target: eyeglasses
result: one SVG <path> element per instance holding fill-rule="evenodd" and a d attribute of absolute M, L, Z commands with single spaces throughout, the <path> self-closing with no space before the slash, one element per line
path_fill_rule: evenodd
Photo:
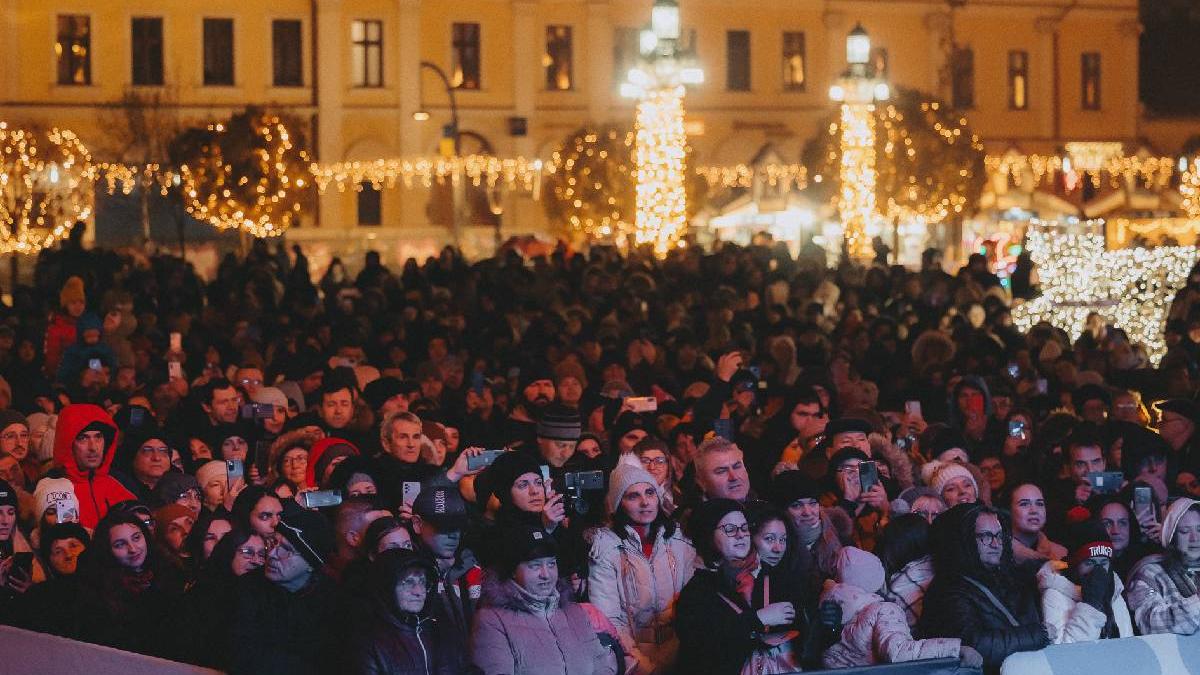
<path fill-rule="evenodd" d="M 398 582 L 397 585 L 401 590 L 414 590 L 420 588 L 424 588 L 428 586 L 428 581 L 424 575 L 412 575 Z"/>
<path fill-rule="evenodd" d="M 201 499 L 201 494 L 199 490 L 193 489 L 188 489 L 177 495 L 176 500 L 193 500 L 197 501 Z"/>
<path fill-rule="evenodd" d="M 748 523 L 745 523 L 741 525 L 728 524 L 716 528 L 728 537 L 734 537 L 738 535 L 750 535 L 750 527 Z"/>
<path fill-rule="evenodd" d="M 0 440 L 9 441 L 18 440 L 27 441 L 30 437 L 29 432 L 7 432 L 9 433 L 0 434 Z"/>
<path fill-rule="evenodd" d="M 846 464 L 836 469 L 837 473 L 850 474 L 856 474 L 860 473 L 859 464 Z"/>
<path fill-rule="evenodd" d="M 237 548 L 237 553 L 246 559 L 255 560 L 253 559 L 265 560 L 267 556 L 267 550 L 250 547 Z M 290 556 L 290 554 L 286 556 L 276 556 L 284 559 Z"/>
<path fill-rule="evenodd" d="M 260 379 L 255 379 L 243 378 L 238 381 L 242 386 L 254 385 L 258 386 L 263 384 L 263 381 Z"/>
<path fill-rule="evenodd" d="M 648 466 L 662 466 L 666 465 L 668 461 L 666 457 L 642 457 L 641 460 L 642 464 Z"/>
<path fill-rule="evenodd" d="M 988 546 L 997 546 L 1002 542 L 1003 532 L 985 532 L 976 533 L 976 538 L 978 542 Z"/>
<path fill-rule="evenodd" d="M 942 511 L 916 510 L 911 512 L 927 520 L 931 520 L 942 514 Z"/>
<path fill-rule="evenodd" d="M 294 456 L 284 458 L 283 463 L 291 465 L 303 464 L 307 464 L 308 459 L 307 456 Z"/>
<path fill-rule="evenodd" d="M 166 455 L 170 455 L 170 448 L 165 446 L 160 447 L 156 446 L 146 445 L 140 448 L 141 452 L 162 454 Z"/>
<path fill-rule="evenodd" d="M 283 561 L 289 559 L 296 554 L 296 551 L 290 547 L 276 541 L 264 552 L 264 556 L 268 555 L 272 555 L 278 560 Z"/>

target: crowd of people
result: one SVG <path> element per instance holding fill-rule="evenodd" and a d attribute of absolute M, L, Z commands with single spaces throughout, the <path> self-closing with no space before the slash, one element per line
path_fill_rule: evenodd
<path fill-rule="evenodd" d="M 1200 629 L 1200 405 L 1193 398 L 1200 360 L 1200 271 L 1178 293 L 1165 328 L 1168 352 L 1158 367 L 1121 331 L 1096 314 L 1078 340 L 1045 323 L 1023 334 L 1014 328 L 1009 308 L 1039 292 L 1028 262 L 1004 285 L 979 255 L 951 276 L 931 248 L 918 271 L 877 264 L 826 269 L 823 252 L 764 245 L 678 250 L 662 262 L 605 248 L 526 259 L 514 251 L 469 266 L 451 249 L 394 273 L 373 253 L 353 278 L 336 259 L 316 282 L 302 249 L 256 243 L 245 257 L 228 256 L 208 283 L 179 258 L 81 248 L 74 240 L 38 259 L 34 286 L 15 288 L 0 325 L 0 623 L 237 673 L 350 673 L 530 675 L 778 673 L 946 658 L 994 674 L 1008 655 L 1057 644 Z"/>

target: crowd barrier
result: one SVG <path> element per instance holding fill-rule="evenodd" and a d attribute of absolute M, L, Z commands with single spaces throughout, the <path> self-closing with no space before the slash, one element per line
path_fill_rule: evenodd
<path fill-rule="evenodd" d="M 815 671 L 805 671 L 801 675 L 902 675 L 981 675 L 981 670 L 977 668 L 962 668 L 958 658 L 940 658 L 923 660 L 894 664 Z"/>
<path fill-rule="evenodd" d="M 218 671 L 118 650 L 111 648 L 0 625 L 0 675 L 18 675 L 84 673 L 91 675 L 220 675 Z"/>
<path fill-rule="evenodd" d="M 1035 652 L 1017 653 L 1005 659 L 1000 675 L 1200 675 L 1200 634 L 1191 636 L 1153 635 L 1054 646 Z"/>

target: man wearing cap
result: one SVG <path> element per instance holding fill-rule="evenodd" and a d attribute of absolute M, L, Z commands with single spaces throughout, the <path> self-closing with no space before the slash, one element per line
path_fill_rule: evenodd
<path fill-rule="evenodd" d="M 837 452 L 848 447 L 855 448 L 871 458 L 872 452 L 869 441 L 869 436 L 873 430 L 871 424 L 865 420 L 852 417 L 843 417 L 827 423 L 825 433 L 828 440 L 825 449 L 827 459 L 832 457 Z"/>
<path fill-rule="evenodd" d="M 556 395 L 552 371 L 545 364 L 536 363 L 521 370 L 516 402 L 508 418 L 504 435 L 507 441 L 506 446 L 513 449 L 532 449 L 536 443 L 536 423 L 545 409 L 554 402 Z"/>
<path fill-rule="evenodd" d="M 37 462 L 30 454 L 30 432 L 26 417 L 13 409 L 0 410 L 0 452 L 6 452 L 15 458 L 20 465 L 24 484 L 16 487 L 26 490 L 35 483 L 40 474 Z"/>
<path fill-rule="evenodd" d="M 333 555 L 335 542 L 333 529 L 321 514 L 311 511 L 297 510 L 280 519 L 274 546 L 269 550 L 263 576 L 246 574 L 237 579 L 238 586 L 229 624 L 230 636 L 227 669 L 230 674 L 285 673 L 292 675 L 325 672 L 323 664 L 328 663 L 335 622 L 346 618 L 333 616 L 335 587 L 322 570 Z"/>
<path fill-rule="evenodd" d="M 537 422 L 536 431 L 537 449 L 541 460 L 550 465 L 552 470 L 562 470 L 573 457 L 582 431 L 580 415 L 575 411 L 556 404 L 545 409 Z"/>
<path fill-rule="evenodd" d="M 468 523 L 467 507 L 456 486 L 437 483 L 423 485 L 413 504 L 412 529 L 418 540 L 418 548 L 428 553 L 436 563 L 438 577 L 436 585 L 432 590 L 427 606 L 435 605 L 441 609 L 433 613 L 455 629 L 443 634 L 446 638 L 458 641 L 458 647 L 465 648 L 470 631 L 471 619 L 480 596 L 483 575 L 473 552 L 462 545 L 464 532 Z"/>

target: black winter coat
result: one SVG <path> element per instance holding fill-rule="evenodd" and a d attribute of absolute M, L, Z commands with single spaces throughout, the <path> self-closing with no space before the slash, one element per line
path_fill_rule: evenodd
<path fill-rule="evenodd" d="M 318 674 L 325 671 L 330 652 L 330 644 L 334 623 L 345 619 L 332 616 L 331 609 L 334 605 L 334 590 L 332 582 L 317 572 L 307 586 L 296 592 L 290 592 L 258 575 L 246 575 L 238 579 L 236 598 L 230 625 L 228 672 L 232 674 L 286 673 L 290 675 Z"/>
<path fill-rule="evenodd" d="M 458 675 L 464 668 L 465 645 L 450 639 L 443 627 L 435 618 L 405 614 L 398 616 L 394 613 L 377 610 L 372 613 L 373 619 L 350 643 L 344 672 L 359 675 Z"/>
<path fill-rule="evenodd" d="M 1019 624 L 1014 627 L 1002 611 L 979 589 L 960 575 L 947 579 L 937 578 L 926 592 L 923 613 L 918 626 L 921 637 L 959 637 L 963 643 L 976 649 L 983 656 L 985 672 L 997 672 L 1006 657 L 1017 652 L 1039 650 L 1049 645 L 1049 640 L 1040 615 L 1040 602 L 1036 582 L 1032 578 L 1015 580 L 1007 586 L 1009 590 L 991 588 L 993 593 L 1008 609 Z"/>

